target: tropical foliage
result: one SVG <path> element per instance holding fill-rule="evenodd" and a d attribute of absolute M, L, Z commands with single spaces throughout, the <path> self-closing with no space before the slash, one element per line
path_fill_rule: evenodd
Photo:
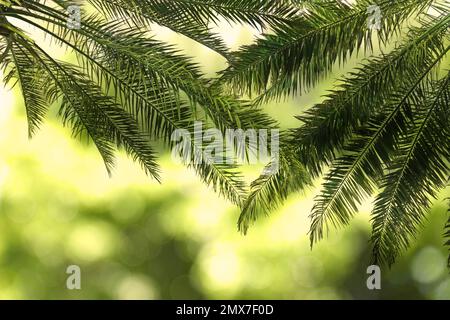
<path fill-rule="evenodd" d="M 330 226 L 338 227 L 349 223 L 362 201 L 374 195 L 372 246 L 374 262 L 392 264 L 416 234 L 432 201 L 448 182 L 450 154 L 450 76 L 448 66 L 450 7 L 446 0 L 379 0 L 375 1 L 301 0 L 112 0 L 60 1 L 4 0 L 0 2 L 0 37 L 1 60 L 6 82 L 20 85 L 26 107 L 31 137 L 42 122 L 50 105 L 57 103 L 62 123 L 72 128 L 74 136 L 89 139 L 96 145 L 109 173 L 114 165 L 114 148 L 124 148 L 154 179 L 159 179 L 159 169 L 152 141 L 160 140 L 172 149 L 171 133 L 180 128 L 195 134 L 195 120 L 202 120 L 224 132 L 228 129 L 269 129 L 278 127 L 277 123 L 262 111 L 264 103 L 298 95 L 314 86 L 338 64 L 344 64 L 351 56 L 363 51 L 368 58 L 342 79 L 324 100 L 297 117 L 303 124 L 283 133 L 279 155 L 279 170 L 272 174 L 264 173 L 247 188 L 236 166 L 216 163 L 207 158 L 199 165 L 195 160 L 204 148 L 192 141 L 194 152 L 185 165 L 195 168 L 202 180 L 242 208 L 238 226 L 244 232 L 260 215 L 269 213 L 292 193 L 308 186 L 314 178 L 325 177 L 311 215 L 311 245 L 321 239 Z M 213 80 L 201 73 L 200 67 L 178 49 L 151 36 L 152 24 L 166 27 L 215 51 L 227 60 L 229 66 Z M 231 23 L 246 24 L 259 29 L 261 34 L 254 43 L 232 53 L 211 27 L 223 19 Z M 76 54 L 77 63 L 58 61 L 27 34 L 23 25 L 32 26 L 42 31 L 47 37 Z M 80 28 L 70 28 L 68 7 L 75 4 L 83 6 Z M 383 16 L 376 30 L 368 26 L 368 7 L 376 4 Z M 378 43 L 383 53 L 373 54 L 373 42 Z"/>

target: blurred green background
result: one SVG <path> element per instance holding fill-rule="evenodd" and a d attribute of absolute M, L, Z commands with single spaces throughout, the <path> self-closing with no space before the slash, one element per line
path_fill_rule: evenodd
<path fill-rule="evenodd" d="M 450 299 L 450 277 L 446 266 L 447 252 L 443 245 L 443 227 L 447 217 L 445 196 L 450 194 L 447 189 L 436 202 L 416 242 L 391 269 L 382 269 L 382 290 L 371 291 L 366 288 L 367 270 L 370 259 L 370 199 L 349 227 L 333 232 L 311 251 L 308 243 L 309 215 L 317 189 L 313 189 L 291 196 L 284 206 L 254 226 L 246 237 L 238 233 L 235 225 L 240 211 L 203 185 L 193 172 L 175 163 L 167 152 L 162 158 L 163 184 L 154 183 L 126 156 L 119 154 L 113 177 L 109 178 L 95 149 L 71 138 L 69 130 L 61 127 L 53 109 L 38 135 L 29 141 L 23 104 L 18 87 L 11 91 L 1 87 L 0 126 L 0 299 L 281 299 Z M 266 110 L 286 127 L 299 125 L 293 117 L 320 100 L 322 95 L 333 86 L 335 78 L 356 64 L 361 57 L 354 57 L 345 69 L 337 69 L 332 77 L 323 80 L 320 86 L 301 97 L 265 106 Z M 162 28 L 155 28 L 157 37 L 177 44 L 196 59 L 210 76 L 224 67 L 225 62 L 211 52 Z M 217 27 L 231 48 L 236 49 L 240 44 L 249 42 L 256 31 L 246 28 L 232 28 L 225 24 Z M 66 290 L 66 267 L 74 264 L 80 266 L 82 290 Z M 69 59 L 63 50 L 40 39 L 57 57 Z M 260 167 L 247 169 L 248 180 L 257 176 Z M 28 30 L 38 39 L 38 33 Z"/>

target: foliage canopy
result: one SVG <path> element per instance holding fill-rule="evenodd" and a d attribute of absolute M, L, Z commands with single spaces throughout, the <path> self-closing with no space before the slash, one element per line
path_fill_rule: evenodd
<path fill-rule="evenodd" d="M 353 54 L 364 50 L 369 58 L 343 78 L 324 100 L 297 117 L 303 124 L 282 134 L 278 173 L 262 175 L 247 188 L 237 166 L 213 163 L 207 159 L 199 165 L 194 159 L 204 148 L 192 141 L 193 153 L 186 165 L 194 168 L 202 180 L 240 207 L 239 228 L 244 232 L 260 215 L 269 213 L 292 193 L 308 186 L 314 178 L 325 177 L 311 215 L 311 245 L 321 239 L 331 226 L 347 225 L 363 200 L 375 194 L 372 218 L 373 263 L 392 264 L 414 237 L 432 201 L 449 180 L 450 145 L 450 78 L 448 59 L 450 28 L 449 2 L 442 0 L 358 0 L 351 3 L 334 0 L 202 0 L 92 0 L 78 1 L 0 0 L 0 62 L 5 72 L 5 82 L 20 85 L 25 105 L 31 137 L 44 119 L 50 105 L 57 103 L 63 124 L 71 127 L 75 137 L 87 138 L 95 144 L 109 172 L 114 168 L 114 148 L 124 148 L 143 168 L 148 175 L 159 180 L 159 169 L 152 141 L 160 140 L 172 149 L 171 133 L 180 128 L 195 134 L 194 121 L 202 120 L 224 132 L 228 129 L 269 129 L 278 127 L 277 122 L 266 115 L 261 107 L 264 103 L 300 94 L 316 85 L 337 63 L 342 64 Z M 152 24 L 164 26 L 213 50 L 228 60 L 228 67 L 212 80 L 204 75 L 197 64 L 175 47 L 152 38 L 151 29 Z M 232 53 L 212 29 L 221 19 L 258 28 L 263 33 L 252 43 Z M 25 24 L 41 30 L 46 36 L 75 54 L 78 63 L 58 61 L 20 28 Z M 368 28 L 368 7 L 374 3 L 381 9 L 382 17 L 378 31 Z M 66 22 L 71 18 L 67 10 L 73 3 L 83 7 L 80 28 L 70 28 Z M 373 41 L 378 41 L 383 53 L 377 55 L 372 52 Z"/>

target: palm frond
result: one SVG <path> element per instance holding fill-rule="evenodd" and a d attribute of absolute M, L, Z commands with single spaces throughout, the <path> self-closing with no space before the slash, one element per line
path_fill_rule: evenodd
<path fill-rule="evenodd" d="M 182 129 L 191 130 L 193 121 L 198 117 L 196 106 L 200 105 L 208 117 L 224 131 L 228 128 L 252 128 L 274 122 L 249 104 L 245 107 L 244 103 L 230 96 L 222 95 L 218 88 L 212 88 L 199 72 L 198 67 L 187 58 L 179 54 L 171 47 L 146 37 L 143 31 L 132 29 L 125 29 L 122 22 L 112 23 L 102 22 L 96 16 L 84 17 L 82 30 L 67 30 L 63 22 L 66 18 L 65 13 L 25 0 L 28 11 L 15 8 L 8 14 L 39 28 L 59 43 L 73 49 L 77 54 L 85 72 L 115 98 L 115 102 L 124 107 L 154 138 L 161 138 L 172 147 L 171 135 L 174 131 Z M 190 163 L 204 180 L 235 203 L 240 204 L 245 194 L 244 185 L 240 176 L 233 166 L 215 164 L 209 163 Z M 180 89 L 192 100 L 189 108 L 180 97 Z M 45 21 L 50 27 L 44 27 L 32 19 Z"/>
<path fill-rule="evenodd" d="M 379 177 L 383 176 L 383 165 L 391 161 L 392 151 L 396 149 L 399 137 L 407 128 L 411 112 L 410 108 L 423 98 L 424 85 L 431 75 L 433 70 L 450 48 L 446 47 L 435 53 L 436 55 L 430 57 L 419 66 L 409 68 L 410 74 L 408 78 L 397 92 L 393 93 L 390 100 L 385 103 L 380 113 L 372 117 L 367 124 L 363 125 L 343 148 L 343 155 L 333 161 L 331 169 L 327 175 L 320 194 L 317 198 L 311 217 L 312 221 L 310 235 L 312 244 L 323 237 L 324 230 L 328 229 L 329 221 L 335 227 L 347 224 L 363 200 L 374 192 Z"/>
<path fill-rule="evenodd" d="M 64 123 L 71 126 L 75 136 L 82 137 L 85 132 L 92 139 L 103 158 L 109 173 L 114 165 L 113 144 L 119 147 L 123 146 L 133 159 L 139 161 L 146 173 L 159 180 L 158 166 L 155 161 L 156 157 L 143 132 L 139 130 L 137 123 L 133 117 L 127 113 L 111 98 L 103 94 L 100 88 L 75 67 L 68 64 L 54 60 L 40 48 L 37 44 L 28 42 L 22 38 L 16 38 L 16 44 L 26 55 L 26 51 L 35 58 L 34 62 L 40 65 L 41 69 L 46 71 L 47 77 L 42 77 L 47 81 L 45 97 L 54 97 L 50 103 L 62 97 L 60 112 Z"/>
<path fill-rule="evenodd" d="M 282 137 L 283 143 L 278 153 L 272 154 L 273 160 L 265 167 L 263 172 L 251 185 L 250 191 L 242 207 L 241 213 L 238 222 L 238 229 L 246 235 L 249 227 L 253 223 L 262 215 L 267 215 L 282 204 L 290 194 L 305 189 L 311 182 L 310 176 L 303 165 L 298 161 L 290 150 L 290 145 L 286 142 L 287 138 L 285 133 Z"/>
<path fill-rule="evenodd" d="M 226 45 L 220 37 L 202 24 L 199 25 L 184 15 L 179 15 L 175 18 L 162 14 L 154 9 L 146 3 L 142 3 L 142 1 L 112 1 L 90 0 L 88 1 L 107 18 L 116 21 L 133 22 L 135 26 L 149 26 L 153 23 L 166 27 L 177 33 L 181 34 L 193 40 L 218 53 L 228 60 L 232 60 L 229 51 Z M 146 6 L 141 5 L 146 4 Z"/>
<path fill-rule="evenodd" d="M 141 1 L 129 0 L 113 0 L 108 8 L 110 12 L 115 12 L 119 16 L 123 15 L 123 10 L 141 10 L 139 15 L 142 16 L 142 12 L 150 17 L 158 17 L 173 21 L 182 18 L 206 28 L 211 24 L 217 24 L 222 18 L 231 23 L 245 23 L 257 28 L 276 27 L 282 25 L 288 25 L 294 20 L 298 18 L 299 10 L 285 1 L 271 1 L 249 0 L 235 1 L 237 0 L 204 0 L 200 1 L 196 0 L 147 0 Z M 100 1 L 95 0 L 96 5 L 102 7 L 106 5 Z"/>
<path fill-rule="evenodd" d="M 59 0 L 5 0 L 0 3 L 0 63 L 7 83 L 21 87 L 31 137 L 39 127 L 50 105 L 59 104 L 62 123 L 71 127 L 74 136 L 92 141 L 100 152 L 109 173 L 113 169 L 115 149 L 122 148 L 152 177 L 159 179 L 159 169 L 151 141 L 161 141 L 174 152 L 180 153 L 186 166 L 193 168 L 204 182 L 242 208 L 238 228 L 245 233 L 254 221 L 276 208 L 292 193 L 305 188 L 330 167 L 311 215 L 311 245 L 322 238 L 329 225 L 337 227 L 348 223 L 363 200 L 379 190 L 372 215 L 373 258 L 376 263 L 392 264 L 414 237 L 431 203 L 449 176 L 449 67 L 440 65 L 448 57 L 450 17 L 447 0 L 362 0 L 352 1 L 320 0 L 142 0 L 77 0 L 70 2 Z M 260 108 L 261 103 L 298 94 L 312 87 L 338 64 L 344 64 L 350 56 L 361 51 L 372 53 L 373 41 L 378 41 L 381 49 L 390 51 L 367 59 L 338 85 L 326 98 L 298 118 L 303 126 L 283 132 L 279 150 L 272 150 L 273 160 L 248 190 L 234 158 L 243 154 L 249 156 L 250 148 L 219 151 L 213 156 L 203 142 L 202 132 L 214 127 L 226 136 L 228 129 L 277 129 L 280 125 Z M 213 50 L 227 59 L 228 67 L 214 79 L 201 72 L 201 66 L 175 46 L 154 38 L 154 24 L 168 28 Z M 220 36 L 211 30 L 223 21 L 249 25 L 263 32 L 256 42 L 231 53 Z M 54 59 L 15 23 L 39 29 L 53 43 L 69 50 L 78 60 L 68 63 Z M 369 29 L 367 7 L 377 4 L 382 14 L 380 29 L 376 31 Z M 68 6 L 73 4 L 83 7 L 80 29 L 68 26 Z M 186 138 L 187 155 L 172 136 L 180 131 Z M 253 102 L 242 99 L 244 95 L 257 98 Z M 407 37 L 396 37 L 405 30 Z M 449 221 L 445 233 L 449 238 Z"/>
<path fill-rule="evenodd" d="M 450 142 L 448 138 L 450 134 L 450 72 L 444 79 L 428 85 L 422 100 L 412 107 L 415 109 L 413 122 L 405 134 L 401 136 L 392 160 L 387 166 L 387 173 L 383 178 L 381 185 L 383 191 L 377 196 L 373 213 L 373 231 L 372 238 L 374 263 L 385 263 L 392 264 L 401 251 L 409 247 L 410 240 L 414 235 L 423 218 L 432 198 L 436 198 L 436 192 L 444 187 L 450 171 L 450 167 L 446 161 L 450 155 Z"/>
<path fill-rule="evenodd" d="M 41 75 L 41 70 L 34 60 L 29 57 L 17 44 L 10 40 L 9 39 L 10 47 L 6 53 L 9 53 L 9 58 L 7 64 L 13 65 L 10 73 L 5 76 L 5 82 L 9 83 L 11 79 L 16 79 L 20 85 L 28 121 L 28 125 L 29 137 L 31 138 L 40 126 L 47 112 L 48 106 L 44 98 L 44 92 L 45 82 Z"/>
<path fill-rule="evenodd" d="M 353 52 L 372 48 L 372 30 L 367 27 L 367 8 L 373 1 L 358 1 L 353 5 L 348 5 L 342 1 L 320 1 L 321 6 L 316 6 L 303 15 L 301 20 L 291 26 L 276 28 L 274 33 L 264 35 L 253 44 L 242 48 L 235 56 L 233 65 L 223 72 L 222 81 L 230 86 L 238 93 L 265 95 L 258 100 L 266 100 L 299 93 L 309 88 L 329 72 L 335 62 L 344 63 Z M 401 0 L 399 1 L 383 1 L 377 2 L 383 14 L 383 18 L 380 29 L 377 33 L 379 39 L 383 42 L 387 41 L 412 14 L 424 12 L 432 1 L 414 0 Z"/>
<path fill-rule="evenodd" d="M 288 24 L 297 17 L 298 11 L 295 7 L 275 1 L 244 0 L 246 1 L 223 0 L 219 1 L 215 0 L 200 1 L 186 0 L 155 1 L 151 0 L 140 1 L 132 0 L 118 0 L 112 1 L 88 0 L 106 16 L 115 20 L 133 21 L 137 25 L 147 25 L 155 23 L 170 29 L 204 45 L 225 57 L 228 61 L 232 62 L 232 57 L 222 39 L 216 34 L 210 30 L 210 25 L 216 25 L 222 18 L 231 23 L 246 23 L 254 27 L 263 28 Z"/>
<path fill-rule="evenodd" d="M 435 52 L 441 50 L 443 41 L 448 35 L 448 30 L 450 23 L 450 17 L 446 14 L 436 18 L 423 19 L 421 26 L 411 29 L 405 42 L 388 54 L 383 54 L 379 57 L 374 57 L 359 66 L 357 70 L 342 80 L 338 87 L 327 96 L 325 101 L 316 105 L 297 118 L 304 123 L 301 127 L 295 130 L 293 134 L 293 141 L 295 141 L 297 155 L 307 167 L 309 172 L 316 177 L 320 175 L 323 167 L 330 164 L 342 150 L 343 145 L 359 126 L 365 123 L 375 114 L 380 111 L 385 101 L 389 100 L 390 96 L 403 83 L 397 79 L 408 78 L 410 70 L 416 66 L 423 66 L 422 62 Z"/>
<path fill-rule="evenodd" d="M 145 77 L 151 77 L 155 83 L 162 83 L 172 89 L 174 94 L 178 94 L 180 90 L 188 96 L 193 106 L 202 106 L 206 114 L 219 129 L 230 128 L 266 128 L 275 122 L 249 103 L 240 101 L 229 95 L 225 95 L 217 86 L 211 86 L 210 82 L 199 72 L 199 67 L 188 58 L 180 53 L 173 47 L 147 37 L 145 31 L 131 29 L 122 22 L 106 23 L 93 16 L 84 18 L 83 25 L 86 30 L 77 30 L 73 32 L 68 32 L 64 28 L 65 15 L 58 17 L 54 15 L 47 17 L 32 14 L 32 17 L 42 19 L 57 28 L 47 32 L 82 55 L 85 61 L 85 67 L 91 67 L 93 62 L 90 56 L 95 51 L 97 60 L 109 62 L 114 59 L 119 70 L 124 70 L 136 77 L 137 72 L 145 72 Z M 29 6 L 33 9 L 40 10 L 35 6 Z M 20 13 L 26 15 L 25 11 Z M 26 18 L 18 17 L 23 20 Z"/>

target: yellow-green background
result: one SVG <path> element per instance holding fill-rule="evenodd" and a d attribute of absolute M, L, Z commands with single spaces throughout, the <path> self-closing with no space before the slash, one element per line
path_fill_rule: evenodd
<path fill-rule="evenodd" d="M 369 291 L 366 286 L 366 269 L 370 260 L 370 198 L 349 227 L 333 232 L 311 251 L 308 242 L 309 214 L 317 188 L 291 196 L 284 206 L 254 226 L 246 237 L 237 232 L 236 223 L 240 211 L 200 182 L 193 172 L 177 164 L 164 151 L 161 159 L 163 184 L 157 184 L 146 177 L 139 167 L 120 152 L 114 175 L 110 179 L 95 148 L 70 138 L 70 130 L 61 127 L 52 109 L 44 126 L 32 140 L 28 140 L 25 114 L 19 87 L 12 90 L 0 88 L 0 299 L 159 299 L 235 298 L 270 299 L 406 298 L 450 299 L 450 278 L 446 266 L 447 252 L 443 245 L 443 227 L 447 217 L 444 192 L 436 202 L 415 244 L 391 269 L 382 269 L 382 291 Z M 335 77 L 354 66 L 361 56 L 352 60 L 347 69 L 336 69 L 333 76 L 324 80 L 317 88 L 299 98 L 268 105 L 264 108 L 287 128 L 298 124 L 293 116 L 320 101 L 323 94 L 333 87 Z M 224 61 L 213 53 L 162 28 L 154 27 L 157 37 L 177 44 L 197 60 L 210 75 L 224 67 Z M 231 48 L 236 49 L 238 45 L 249 41 L 255 32 L 249 29 L 232 27 L 224 24 L 218 28 Z M 82 291 L 66 290 L 66 267 L 73 264 L 80 265 L 82 273 Z M 70 59 L 63 50 L 41 39 L 37 32 L 27 30 L 57 57 Z M 248 179 L 257 177 L 259 167 L 247 169 Z"/>

